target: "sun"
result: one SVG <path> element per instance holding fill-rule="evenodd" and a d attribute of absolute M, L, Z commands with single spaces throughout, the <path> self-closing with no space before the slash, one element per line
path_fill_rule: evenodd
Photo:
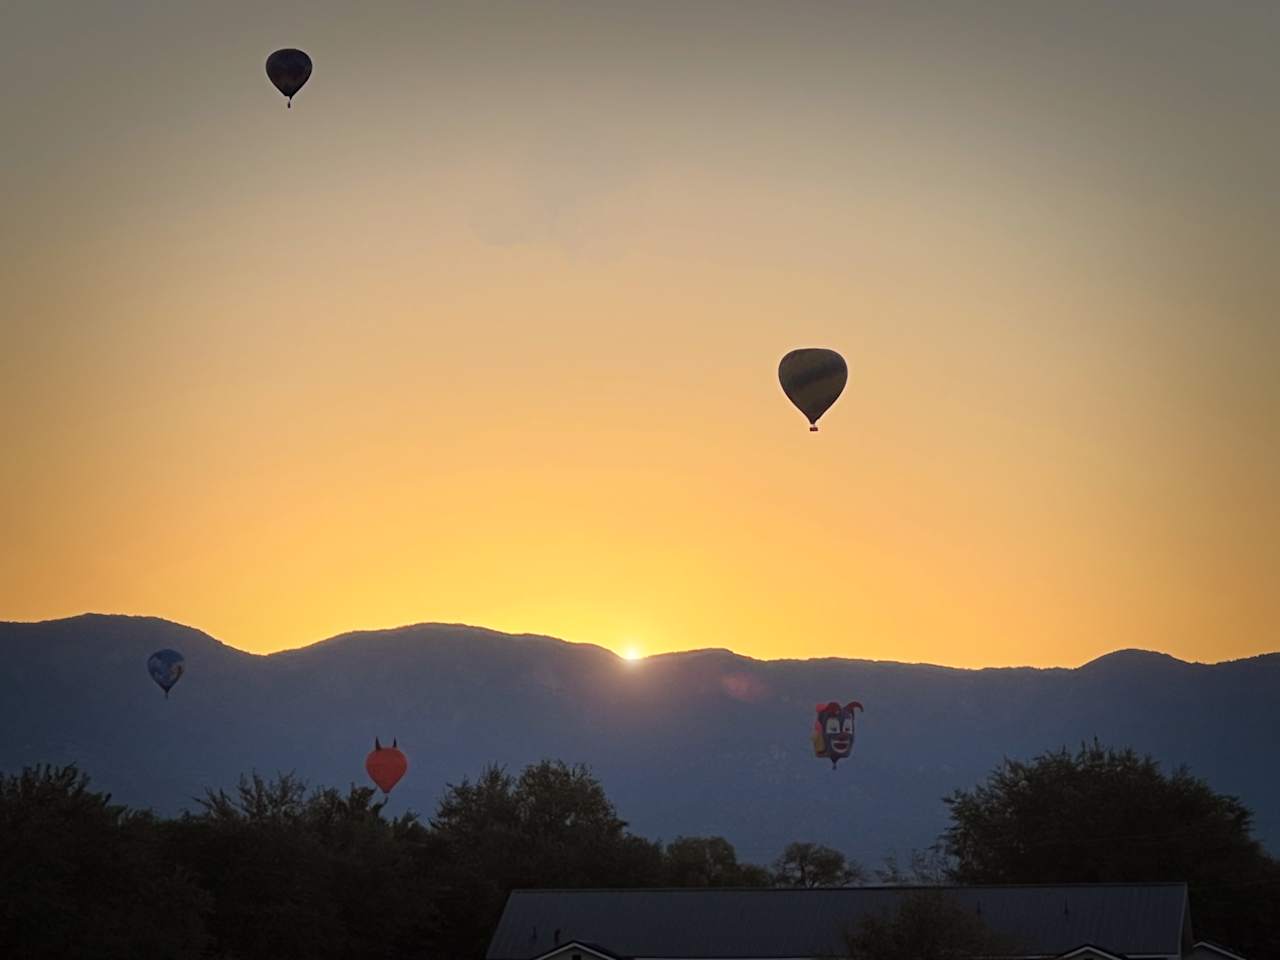
<path fill-rule="evenodd" d="M 632 662 L 637 661 L 643 658 L 643 655 L 637 647 L 629 646 L 624 649 L 621 655 L 625 660 Z"/>

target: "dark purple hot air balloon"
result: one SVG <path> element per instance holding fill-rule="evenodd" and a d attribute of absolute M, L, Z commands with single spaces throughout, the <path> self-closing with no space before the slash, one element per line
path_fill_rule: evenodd
<path fill-rule="evenodd" d="M 288 98 L 290 108 L 292 97 L 307 83 L 312 71 L 312 61 L 306 53 L 297 49 L 288 48 L 278 50 L 271 54 L 266 61 L 266 71 L 269 78 L 279 91 Z"/>

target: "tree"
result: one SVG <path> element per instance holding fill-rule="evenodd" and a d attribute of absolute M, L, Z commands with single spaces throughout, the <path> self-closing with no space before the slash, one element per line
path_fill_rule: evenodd
<path fill-rule="evenodd" d="M 510 890 L 521 887 L 653 886 L 661 881 L 662 857 L 657 845 L 629 834 L 599 783 L 585 766 L 568 766 L 560 761 L 544 761 L 526 768 L 517 779 L 499 767 L 488 767 L 477 780 L 448 786 L 430 826 L 441 869 L 441 910 L 445 926 L 438 954 L 481 957 Z"/>
<path fill-rule="evenodd" d="M 1268 857 L 1251 834 L 1252 813 L 1235 797 L 1219 794 L 1183 767 L 1166 776 L 1152 758 L 1104 747 L 1096 741 L 1073 754 L 1065 750 L 1043 754 L 1029 763 L 1007 760 L 972 790 L 956 790 L 948 799 L 952 823 L 943 837 L 947 851 L 954 859 L 953 879 L 965 883 L 1023 883 L 1188 881 L 1196 933 L 1252 955 L 1280 955 L 1280 864 Z"/>
<path fill-rule="evenodd" d="M 1005 956 L 1011 953 L 1010 948 L 991 932 L 980 917 L 964 908 L 942 890 L 917 890 L 906 893 L 893 913 L 868 916 L 857 925 L 847 938 L 848 954 L 854 960 L 970 960 L 975 957 Z"/>
<path fill-rule="evenodd" d="M 202 956 L 206 942 L 205 918 L 211 907 L 210 899 L 186 872 L 166 863 L 160 851 L 155 818 L 111 803 L 109 794 L 91 791 L 88 777 L 74 766 L 26 768 L 16 776 L 0 776 L 0 957 L 53 958 L 90 955 L 147 958 L 194 958 Z"/>
<path fill-rule="evenodd" d="M 430 825 L 434 834 L 450 855 L 451 861 L 463 865 L 474 874 L 497 877 L 525 886 L 585 886 L 614 884 L 629 871 L 639 872 L 629 882 L 640 883 L 647 867 L 656 883 L 659 863 L 656 846 L 631 836 L 598 782 L 584 765 L 571 767 L 559 761 L 544 761 L 526 768 L 517 779 L 496 766 L 486 769 L 477 780 L 449 786 Z"/>
<path fill-rule="evenodd" d="M 850 863 L 844 854 L 830 847 L 810 842 L 793 842 L 787 846 L 774 865 L 773 882 L 780 886 L 809 888 L 854 886 L 866 881 L 865 871 L 856 863 Z"/>
<path fill-rule="evenodd" d="M 241 779 L 235 791 L 207 790 L 199 811 L 166 825 L 170 857 L 198 877 L 217 904 L 208 923 L 216 956 L 242 958 L 301 956 L 316 958 L 357 956 L 392 958 L 419 951 L 435 932 L 434 892 L 428 834 L 411 813 L 389 822 L 380 815 L 385 802 L 376 800 L 373 789 L 353 786 L 345 793 L 330 787 L 309 792 L 306 783 L 289 773 L 270 780 L 255 773 Z"/>
<path fill-rule="evenodd" d="M 723 836 L 707 837 L 678 837 L 667 846 L 664 852 L 666 882 L 671 886 L 698 887 L 767 886 L 770 880 L 769 873 L 762 868 L 749 864 L 739 863 L 735 849 Z"/>
<path fill-rule="evenodd" d="M 206 789 L 204 797 L 195 799 L 203 811 L 203 818 L 211 822 L 264 824 L 294 821 L 300 818 L 305 808 L 307 784 L 292 773 L 282 773 L 270 781 L 255 771 L 250 776 L 241 775 L 234 794 L 229 794 L 223 789 Z"/>
<path fill-rule="evenodd" d="M 911 848 L 905 866 L 900 861 L 895 851 L 883 857 L 883 865 L 875 871 L 878 882 L 885 885 L 898 886 L 944 886 L 952 876 L 952 864 L 940 842 L 926 849 Z"/>

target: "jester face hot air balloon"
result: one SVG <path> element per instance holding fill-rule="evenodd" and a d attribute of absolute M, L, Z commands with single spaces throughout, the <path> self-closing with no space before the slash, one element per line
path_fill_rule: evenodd
<path fill-rule="evenodd" d="M 148 658 L 147 667 L 149 673 L 154 682 L 163 689 L 167 699 L 170 690 L 178 681 L 184 673 L 185 663 L 183 655 L 174 649 L 163 649 L 154 653 Z"/>
<path fill-rule="evenodd" d="M 291 98 L 307 83 L 312 71 L 312 61 L 306 53 L 297 49 L 288 48 L 274 51 L 266 61 L 266 71 L 269 78 L 279 91 L 288 98 L 288 106 L 291 107 Z"/>
<path fill-rule="evenodd" d="M 407 758 L 398 748 L 394 738 L 392 748 L 381 747 L 379 740 L 375 737 L 375 749 L 367 755 L 365 764 L 367 773 L 373 781 L 385 794 L 389 794 L 391 790 L 407 771 Z"/>
<path fill-rule="evenodd" d="M 834 769 L 840 759 L 846 758 L 851 754 L 855 737 L 855 710 L 863 710 L 862 704 L 853 700 L 842 707 L 837 701 L 816 704 L 816 718 L 812 733 L 812 740 L 816 757 L 829 758 Z"/>
<path fill-rule="evenodd" d="M 817 432 L 817 420 L 831 407 L 841 394 L 847 382 L 848 374 L 847 366 L 842 356 L 833 350 L 818 348 L 805 348 L 791 351 L 782 358 L 778 371 L 779 381 L 788 398 L 809 420 L 811 431 Z"/>

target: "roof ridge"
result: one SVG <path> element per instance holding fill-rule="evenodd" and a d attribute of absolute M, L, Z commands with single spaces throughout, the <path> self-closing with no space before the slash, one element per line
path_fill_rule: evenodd
<path fill-rule="evenodd" d="M 762 887 L 592 888 L 528 889 L 512 891 L 485 956 L 489 960 L 556 960 L 543 952 L 555 945 L 555 932 L 583 944 L 599 944 L 619 957 L 753 959 L 836 956 L 849 924 L 920 896 L 972 909 L 981 904 L 984 919 L 1000 934 L 1024 939 L 1036 957 L 1060 957 L 1084 943 L 1093 943 L 1117 956 L 1175 956 L 1182 946 L 1186 883 L 1161 881 L 1151 883 L 931 885 L 799 889 Z M 583 953 L 583 960 L 601 960 Z"/>
<path fill-rule="evenodd" d="M 1188 887 L 1187 881 L 1115 881 L 1109 882 L 1022 883 L 984 884 L 881 884 L 840 887 L 773 887 L 739 886 L 712 887 L 696 886 L 632 887 L 545 887 L 512 889 L 511 894 L 594 893 L 690 893 L 729 892 L 806 894 L 860 891 L 867 890 L 933 890 L 1068 889 Z"/>

